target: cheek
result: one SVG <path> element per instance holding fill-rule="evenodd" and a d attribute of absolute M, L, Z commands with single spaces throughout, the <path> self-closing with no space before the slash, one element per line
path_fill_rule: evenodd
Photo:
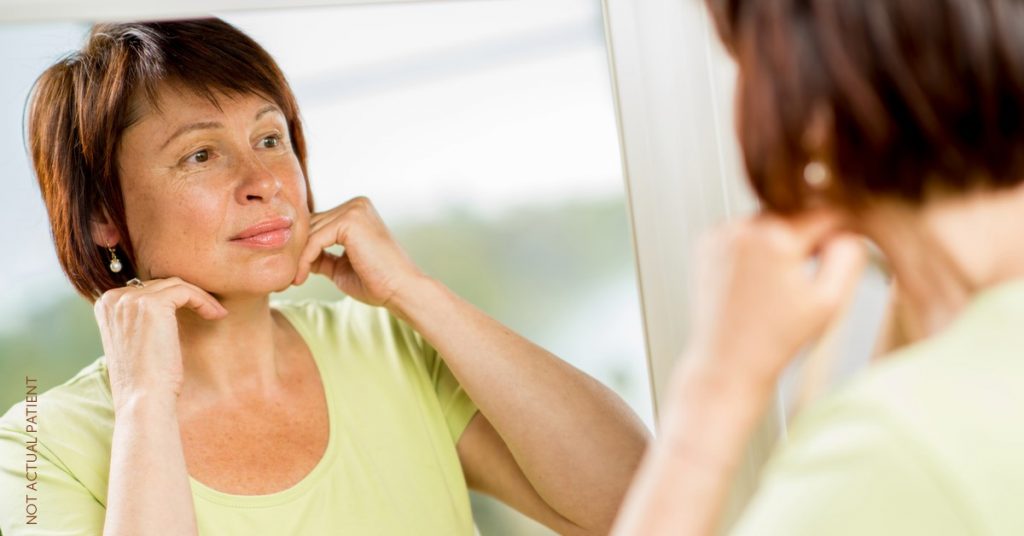
<path fill-rule="evenodd" d="M 301 223 L 304 230 L 308 229 L 308 225 L 311 214 L 309 209 L 307 183 L 297 160 L 293 156 L 288 165 L 284 165 L 277 171 L 277 175 L 282 182 L 282 195 L 294 209 L 296 223 Z"/>
<path fill-rule="evenodd" d="M 309 212 L 307 200 L 307 184 L 301 168 L 297 159 L 292 155 L 281 167 L 277 172 L 277 176 L 282 180 L 282 188 L 289 201 L 295 204 L 295 207 L 299 215 Z"/>
<path fill-rule="evenodd" d="M 195 188 L 183 188 L 161 195 L 143 195 L 137 207 L 130 212 L 134 215 L 134 223 L 129 218 L 129 227 L 138 230 L 132 232 L 139 267 L 152 277 L 183 276 L 189 271 L 189 266 L 202 265 L 209 266 L 214 260 L 209 258 L 214 250 L 214 240 L 222 234 L 223 197 Z"/>
<path fill-rule="evenodd" d="M 308 206 L 306 184 L 300 175 L 299 181 L 293 188 L 294 193 L 292 202 L 295 212 L 295 219 L 294 234 L 295 242 L 294 246 L 298 256 L 305 247 L 309 236 L 311 221 L 311 214 Z"/>

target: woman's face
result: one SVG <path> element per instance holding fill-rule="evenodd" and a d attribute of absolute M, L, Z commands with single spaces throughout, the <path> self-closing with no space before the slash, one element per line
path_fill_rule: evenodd
<path fill-rule="evenodd" d="M 128 229 L 135 252 L 138 275 L 144 279 L 176 276 L 218 296 L 267 293 L 288 287 L 296 274 L 298 259 L 308 236 L 309 220 L 305 183 L 299 161 L 292 149 L 287 122 L 277 105 L 257 95 L 218 95 L 217 106 L 193 92 L 168 85 L 159 90 L 156 109 L 138 99 L 139 120 L 123 132 L 118 159 Z"/>

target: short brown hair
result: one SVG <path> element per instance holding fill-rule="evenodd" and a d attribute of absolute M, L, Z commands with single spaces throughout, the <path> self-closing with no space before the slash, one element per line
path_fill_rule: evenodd
<path fill-rule="evenodd" d="M 215 91 L 228 94 L 257 94 L 277 104 L 287 120 L 291 142 L 305 177 L 306 173 L 306 148 L 297 102 L 284 76 L 272 57 L 250 37 L 222 20 L 212 18 L 167 22 L 100 24 L 93 27 L 82 50 L 70 54 L 46 70 L 36 82 L 29 104 L 27 128 L 31 155 L 49 217 L 58 258 L 66 274 L 78 292 L 91 300 L 135 276 L 134 252 L 128 233 L 116 156 L 121 135 L 138 117 L 131 104 L 133 98 L 146 98 L 154 107 L 160 84 L 177 83 L 216 103 Z M 122 237 L 117 252 L 124 268 L 116 274 L 108 270 L 109 255 L 104 246 L 93 241 L 90 222 L 98 211 L 106 211 Z M 306 184 L 310 211 L 314 207 L 307 177 Z"/>
<path fill-rule="evenodd" d="M 1024 181 L 1024 3 L 1011 0 L 707 0 L 720 35 L 738 63 L 737 129 L 752 186 L 769 209 L 787 213 L 805 208 L 810 187 L 802 180 L 802 168 L 812 159 L 824 160 L 837 178 L 826 192 L 848 208 L 867 200 L 887 197 L 919 205 L 936 192 L 959 194 L 970 190 L 1009 187 Z M 829 112 L 832 128 L 819 152 L 808 147 L 803 137 L 820 104 Z"/>

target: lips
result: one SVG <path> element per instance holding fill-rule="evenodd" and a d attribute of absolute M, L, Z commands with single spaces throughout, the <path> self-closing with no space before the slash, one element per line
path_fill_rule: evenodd
<path fill-rule="evenodd" d="M 292 219 L 287 217 L 275 217 L 261 222 L 249 227 L 233 236 L 230 241 L 244 245 L 259 247 L 278 247 L 287 242 L 291 235 Z"/>

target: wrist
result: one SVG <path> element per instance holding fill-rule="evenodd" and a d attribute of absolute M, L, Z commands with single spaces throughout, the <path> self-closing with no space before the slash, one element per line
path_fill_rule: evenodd
<path fill-rule="evenodd" d="M 692 384 L 701 383 L 714 387 L 730 395 L 763 397 L 773 393 L 784 366 L 790 360 L 785 357 L 791 353 L 778 347 L 772 341 L 752 339 L 742 335 L 734 335 L 725 340 L 709 340 L 699 336 L 690 341 L 680 360 L 680 364 L 677 368 L 677 374 Z"/>
<path fill-rule="evenodd" d="M 147 393 L 135 393 L 114 397 L 115 405 L 115 418 L 119 420 L 123 419 L 149 421 L 167 416 L 176 418 L 177 412 L 177 396 L 173 393 L 159 394 L 151 392 Z"/>
<path fill-rule="evenodd" d="M 731 359 L 725 356 L 711 355 L 691 349 L 683 354 L 673 374 L 673 385 L 671 392 L 675 395 L 721 402 L 731 402 L 739 404 L 749 404 L 760 403 L 774 394 L 777 378 L 769 374 L 763 374 L 746 367 L 733 366 L 733 363 L 743 363 L 741 359 Z"/>
<path fill-rule="evenodd" d="M 666 427 L 673 428 L 684 422 L 688 423 L 695 420 L 707 421 L 710 426 L 717 428 L 726 423 L 733 423 L 741 428 L 754 425 L 774 397 L 777 382 L 758 376 L 753 376 L 719 361 L 702 356 L 686 353 L 682 357 L 674 372 L 669 392 L 668 409 L 664 423 Z"/>
<path fill-rule="evenodd" d="M 419 312 L 425 307 L 429 307 L 431 303 L 436 303 L 439 296 L 446 289 L 438 280 L 422 274 L 416 274 L 406 279 L 404 284 L 398 287 L 393 295 L 384 305 L 391 314 L 409 323 L 419 316 Z"/>

